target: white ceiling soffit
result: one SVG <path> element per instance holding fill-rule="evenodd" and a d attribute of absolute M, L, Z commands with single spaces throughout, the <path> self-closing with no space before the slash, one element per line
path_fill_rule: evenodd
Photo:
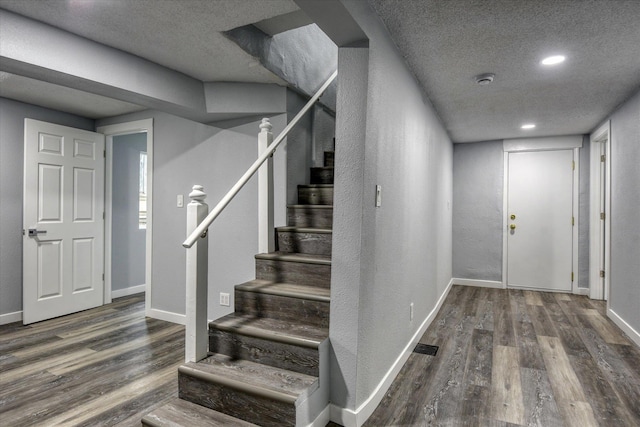
<path fill-rule="evenodd" d="M 442 119 L 454 142 L 464 142 L 523 137 L 588 133 L 619 105 L 640 88 L 640 0 L 545 0 L 525 1 L 503 0 L 368 0 L 379 15 Z M 542 67 L 539 61 L 552 54 L 566 54 L 566 61 L 555 67 Z M 477 85 L 473 77 L 483 73 L 495 73 L 494 83 L 484 86 Z M 525 132 L 519 127 L 526 122 L 536 123 L 536 128 Z"/>
<path fill-rule="evenodd" d="M 0 97 L 16 100 L 88 118 L 94 119 L 130 113 L 147 109 L 145 107 L 78 90 L 0 71 Z"/>
<path fill-rule="evenodd" d="M 171 1 L 145 0 L 0 0 L 0 7 L 109 46 L 125 51 L 203 81 L 230 81 L 285 84 L 282 80 L 264 68 L 248 54 L 224 36 L 221 32 L 299 10 L 292 0 L 193 0 Z"/>

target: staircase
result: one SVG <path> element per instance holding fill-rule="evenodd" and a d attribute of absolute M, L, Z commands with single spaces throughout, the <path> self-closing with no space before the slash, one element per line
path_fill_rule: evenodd
<path fill-rule="evenodd" d="M 298 185 L 298 204 L 287 207 L 287 226 L 276 228 L 276 252 L 255 255 L 257 279 L 235 286 L 235 312 L 209 323 L 209 356 L 200 361 L 186 363 L 179 368 L 179 397 L 145 416 L 141 424 L 148 426 L 309 426 L 327 405 L 329 400 L 328 347 L 333 205 L 333 176 L 334 152 L 324 152 L 324 167 L 311 168 L 311 185 Z"/>

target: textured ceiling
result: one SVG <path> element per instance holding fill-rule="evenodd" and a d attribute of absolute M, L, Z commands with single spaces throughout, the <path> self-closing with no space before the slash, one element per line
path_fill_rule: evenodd
<path fill-rule="evenodd" d="M 640 88 L 640 0 L 368 0 L 380 16 L 419 82 L 424 88 L 455 143 L 519 137 L 588 133 L 618 105 Z M 539 64 L 541 59 L 552 54 L 566 54 L 566 62 L 552 69 Z M 496 74 L 494 84 L 479 87 L 473 76 L 488 72 Z M 524 122 L 537 123 L 535 130 L 524 131 L 519 128 Z"/>
<path fill-rule="evenodd" d="M 187 0 L 183 1 L 133 0 L 102 1 L 80 0 L 0 0 L 1 8 L 35 19 L 103 44 L 128 52 L 203 81 L 244 81 L 264 83 L 285 83 L 260 65 L 249 55 L 226 38 L 221 32 L 298 10 L 292 0 Z"/>
<path fill-rule="evenodd" d="M 20 101 L 93 119 L 118 115 L 143 110 L 144 108 L 133 104 L 63 86 L 55 85 L 37 80 L 0 71 L 0 97 L 20 100 Z"/>

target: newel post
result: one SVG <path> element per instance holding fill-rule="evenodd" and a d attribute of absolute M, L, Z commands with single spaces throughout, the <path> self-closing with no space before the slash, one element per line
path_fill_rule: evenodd
<path fill-rule="evenodd" d="M 208 349 L 207 301 L 208 281 L 208 232 L 205 232 L 204 237 L 200 237 L 191 248 L 187 249 L 186 270 L 186 325 L 185 362 L 196 362 L 206 357 Z M 202 220 L 207 216 L 209 208 L 204 201 L 206 196 L 201 185 L 194 185 L 193 190 L 189 195 L 191 201 L 187 206 L 187 235 L 191 234 Z"/>
<path fill-rule="evenodd" d="M 273 213 L 274 209 L 273 194 L 273 155 L 269 157 L 258 170 L 258 247 L 259 253 L 267 253 L 275 250 Z M 273 142 L 272 126 L 268 118 L 263 118 L 260 126 L 260 132 L 258 136 L 258 156 L 266 151 L 268 146 Z"/>

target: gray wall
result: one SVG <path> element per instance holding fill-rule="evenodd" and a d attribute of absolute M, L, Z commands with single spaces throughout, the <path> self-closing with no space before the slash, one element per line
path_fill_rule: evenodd
<path fill-rule="evenodd" d="M 312 115 L 309 111 L 290 132 L 285 146 L 287 162 L 287 204 L 297 204 L 297 184 L 309 184 L 310 167 L 312 163 Z M 293 118 L 302 108 L 308 100 L 291 90 L 287 90 L 287 122 L 290 122 Z M 274 133 L 275 138 L 278 133 Z"/>
<path fill-rule="evenodd" d="M 112 189 L 112 264 L 111 269 L 112 291 L 124 289 L 145 284 L 145 277 L 146 229 L 139 229 L 139 192 L 140 152 L 146 152 L 146 133 L 117 136 L 113 138 L 112 156 L 113 160 Z"/>
<path fill-rule="evenodd" d="M 640 161 L 640 91 L 610 116 L 611 124 L 611 251 L 610 292 L 610 309 L 627 322 L 636 331 L 640 331 Z"/>
<path fill-rule="evenodd" d="M 22 311 L 22 215 L 23 171 L 24 119 L 29 118 L 72 127 L 93 131 L 95 126 L 93 120 L 3 98 L 0 98 L 0 315 Z"/>
<path fill-rule="evenodd" d="M 202 184 L 208 196 L 207 201 L 211 210 L 257 157 L 257 138 L 260 120 L 256 118 L 206 125 L 157 111 L 147 111 L 98 121 L 99 126 L 136 120 L 152 117 L 154 121 L 153 172 L 153 186 L 152 309 L 177 314 L 185 314 L 185 276 L 186 250 L 180 245 L 186 237 L 186 208 L 176 208 L 176 195 L 183 194 L 187 205 L 189 192 L 194 184 Z M 257 251 L 257 183 L 254 177 L 218 218 L 209 231 L 209 318 L 213 319 L 231 312 L 233 307 L 233 286 L 255 277 L 253 257 Z M 285 220 L 285 195 L 286 151 L 280 150 L 274 155 L 276 224 L 283 224 Z M 274 135 L 278 134 L 286 125 L 286 115 L 282 114 L 271 118 Z M 231 293 L 231 307 L 223 307 L 219 305 L 219 292 Z"/>
<path fill-rule="evenodd" d="M 331 400 L 338 407 L 356 410 L 371 396 L 434 307 L 450 281 L 452 271 L 451 252 L 452 144 L 438 118 L 386 31 L 365 1 L 345 0 L 344 4 L 369 38 L 369 48 L 340 48 L 336 132 L 336 183 L 334 225 L 334 245 L 330 334 L 334 352 L 332 369 Z M 375 184 L 382 185 L 382 207 L 375 208 Z M 409 315 L 412 301 L 415 305 L 415 316 L 412 322 Z"/>
<path fill-rule="evenodd" d="M 485 142 L 454 144 L 453 176 L 454 182 L 453 211 L 453 277 L 462 279 L 502 281 L 503 245 L 503 194 L 504 180 L 503 140 Z M 578 286 L 588 288 L 589 254 L 588 240 L 589 220 L 589 144 L 588 137 L 583 137 L 583 146 L 580 151 L 579 200 L 579 240 L 578 245 L 579 257 Z"/>
<path fill-rule="evenodd" d="M 467 144 L 455 144 L 453 159 L 453 186 L 454 190 L 453 201 L 453 276 L 457 278 L 496 281 L 502 281 L 502 260 L 503 238 L 502 228 L 503 218 L 503 140 L 486 142 Z"/>
<path fill-rule="evenodd" d="M 312 165 L 316 167 L 320 167 L 324 166 L 324 151 L 334 151 L 335 123 L 335 116 L 327 112 L 327 110 L 317 105 L 313 108 L 312 121 Z"/>

